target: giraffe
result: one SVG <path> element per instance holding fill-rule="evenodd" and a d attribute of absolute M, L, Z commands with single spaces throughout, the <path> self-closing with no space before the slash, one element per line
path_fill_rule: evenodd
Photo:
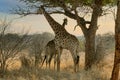
<path fill-rule="evenodd" d="M 49 41 L 45 47 L 45 55 L 43 60 L 42 63 L 41 68 L 43 66 L 45 59 L 46 61 L 46 69 L 48 64 L 49 64 L 49 69 L 50 67 L 51 61 L 54 56 L 54 69 L 55 71 L 56 58 L 57 52 L 55 48 L 55 46 L 54 39 L 50 41 Z M 67 18 L 64 18 L 63 21 L 62 27 L 66 28 L 65 27 L 66 24 L 67 26 Z"/>
<path fill-rule="evenodd" d="M 73 59 L 74 65 L 74 70 L 75 72 L 78 71 L 79 67 L 79 54 L 78 54 L 80 51 L 80 45 L 78 39 L 73 35 L 67 32 L 65 28 L 63 27 L 62 26 L 62 25 L 57 22 L 45 11 L 44 6 L 41 6 L 40 10 L 41 10 L 46 19 L 53 30 L 55 34 L 54 43 L 55 41 L 55 47 L 58 53 L 57 56 L 57 71 L 60 71 L 60 60 L 61 54 L 63 49 L 66 49 L 70 51 Z"/>
<path fill-rule="evenodd" d="M 41 68 L 43 66 L 45 59 L 46 61 L 46 69 L 48 64 L 49 64 L 49 69 L 50 67 L 51 61 L 54 56 L 55 59 L 55 57 L 57 53 L 56 48 L 55 50 L 55 46 L 54 39 L 50 41 L 49 41 L 45 47 L 45 55 L 43 60 L 42 63 Z M 56 63 L 54 59 L 54 68 L 55 70 L 55 63 Z"/>

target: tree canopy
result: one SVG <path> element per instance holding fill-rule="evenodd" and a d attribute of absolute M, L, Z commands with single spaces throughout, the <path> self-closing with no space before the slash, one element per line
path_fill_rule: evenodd
<path fill-rule="evenodd" d="M 23 3 L 25 3 L 26 6 L 23 10 L 23 8 L 19 6 L 17 10 L 16 9 L 16 13 L 23 15 L 23 14 L 25 15 L 34 14 L 38 14 L 37 12 L 41 6 L 42 5 L 46 6 L 44 7 L 49 9 L 46 10 L 51 13 L 55 13 L 64 14 L 66 15 L 66 12 L 68 15 L 68 12 L 73 12 L 73 10 L 77 8 L 77 11 L 80 12 L 87 12 L 85 11 L 89 12 L 91 7 L 92 8 L 93 8 L 95 3 L 99 4 L 103 6 L 109 5 L 112 6 L 116 4 L 117 2 L 117 0 L 17 0 Z"/>

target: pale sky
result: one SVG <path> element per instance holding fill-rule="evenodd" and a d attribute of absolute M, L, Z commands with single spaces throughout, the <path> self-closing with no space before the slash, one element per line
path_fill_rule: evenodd
<path fill-rule="evenodd" d="M 12 23 L 13 28 L 12 26 L 12 28 L 14 32 L 22 32 L 20 31 L 24 29 L 23 28 L 26 30 L 30 29 L 28 30 L 30 30 L 29 33 L 37 33 L 48 32 L 53 33 L 52 29 L 51 28 L 46 20 L 43 15 L 31 15 L 21 18 L 15 19 L 15 18 L 19 17 L 17 15 L 13 14 L 9 14 L 9 10 L 8 12 L 9 8 L 10 10 L 9 6 L 14 4 L 10 1 L 13 1 L 15 5 L 15 2 L 12 0 L 0 0 L 0 4 L 6 3 L 10 5 L 0 5 L 0 19 L 4 19 L 5 17 L 9 20 L 13 20 L 14 19 L 14 21 Z M 112 15 L 106 15 L 108 16 L 100 17 L 99 19 L 99 23 L 98 21 L 99 28 L 97 32 L 97 34 L 103 34 L 109 32 L 114 32 L 114 20 Z M 76 35 L 82 35 L 82 32 L 80 28 L 78 26 L 74 32 L 74 26 L 76 25 L 76 21 L 68 18 L 68 25 L 66 25 L 66 28 L 69 33 Z M 64 18 L 66 18 L 65 16 L 61 15 L 52 15 L 53 18 L 61 24 L 62 24 Z"/>

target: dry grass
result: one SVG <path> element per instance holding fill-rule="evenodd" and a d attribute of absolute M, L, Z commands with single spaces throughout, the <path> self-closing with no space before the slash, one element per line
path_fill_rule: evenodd
<path fill-rule="evenodd" d="M 0 79 L 1 80 L 110 80 L 111 73 L 112 71 L 113 59 L 114 55 L 112 54 L 107 55 L 103 61 L 96 66 L 93 66 L 91 70 L 87 71 L 86 71 L 82 68 L 84 68 L 84 53 L 82 53 L 80 60 L 80 71 L 76 73 L 73 73 L 73 61 L 71 60 L 71 56 L 69 55 L 65 56 L 67 55 L 62 55 L 61 68 L 61 72 L 57 72 L 54 70 L 53 69 L 53 61 L 52 63 L 52 67 L 51 71 L 50 69 L 44 69 L 46 68 L 41 69 L 37 69 L 33 67 L 31 68 L 20 68 L 21 64 L 19 61 L 14 61 L 15 64 L 13 66 L 9 66 L 9 70 L 4 77 L 4 79 Z M 65 53 L 70 53 L 67 51 L 65 51 Z"/>

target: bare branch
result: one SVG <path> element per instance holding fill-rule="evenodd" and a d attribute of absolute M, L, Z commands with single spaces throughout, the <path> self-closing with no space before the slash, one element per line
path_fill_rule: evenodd
<path fill-rule="evenodd" d="M 48 13 L 50 14 L 63 14 L 65 13 L 60 11 L 57 11 L 53 12 Z"/>
<path fill-rule="evenodd" d="M 17 10 L 14 10 L 14 12 L 11 12 L 15 14 L 22 15 L 22 17 L 32 14 L 38 14 L 36 10 L 36 12 L 30 12 L 29 8 L 28 10 L 20 8 L 19 6 Z"/>

